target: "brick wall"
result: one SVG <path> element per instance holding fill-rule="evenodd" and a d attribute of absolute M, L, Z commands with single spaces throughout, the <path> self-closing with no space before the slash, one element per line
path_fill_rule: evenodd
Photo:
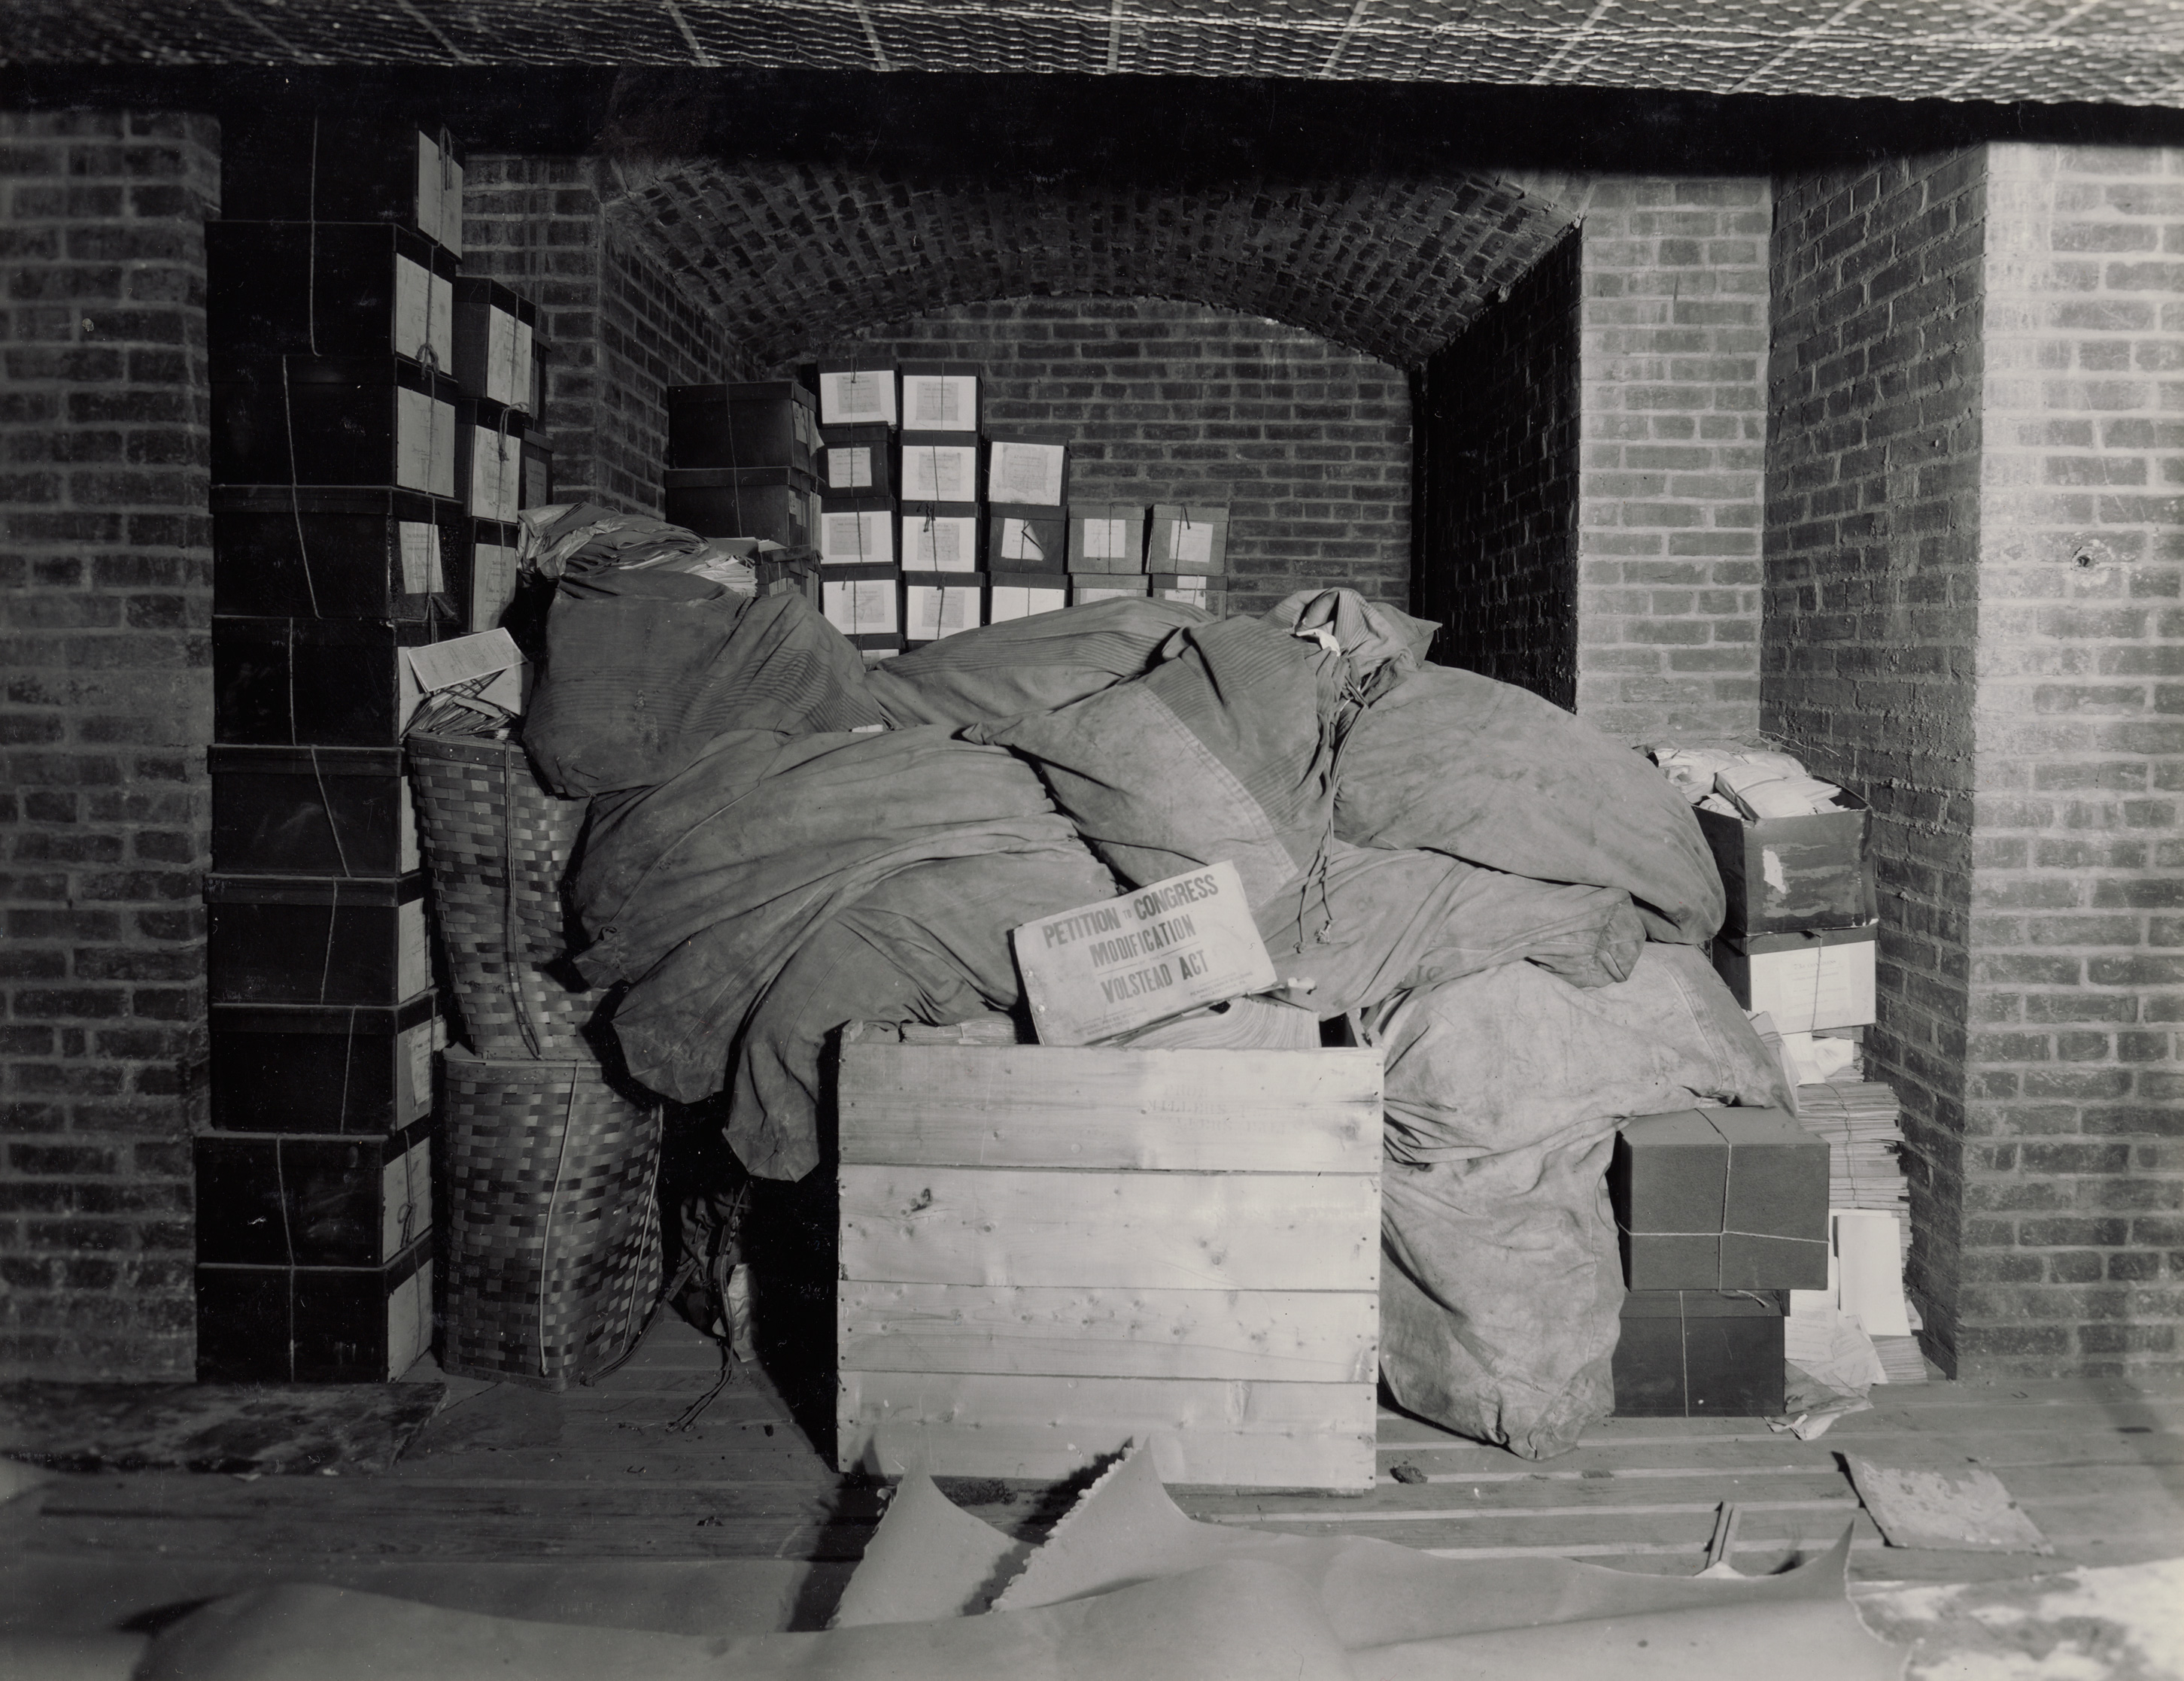
<path fill-rule="evenodd" d="M 1758 648 L 1769 303 L 1769 182 L 1758 177 L 1518 176 L 1513 182 L 1582 222 L 1583 274 L 1578 710 L 1604 730 L 1635 742 L 1740 738 L 1758 728 Z"/>
<path fill-rule="evenodd" d="M 1977 625 L 1980 324 L 1984 175 L 1976 153 L 1949 153 L 1786 179 L 1779 183 L 1773 250 L 1774 303 L 1766 483 L 1766 594 L 1762 721 L 1766 732 L 1866 799 L 1880 899 L 1880 1021 L 1868 1036 L 1869 1064 L 1903 1101 L 1916 1236 L 1908 1273 L 1936 1356 L 1947 1367 L 1956 1359 L 1972 822 L 1973 732 L 1970 684 Z"/>
<path fill-rule="evenodd" d="M 1418 611 L 1442 626 L 1430 657 L 1525 687 L 1568 708 L 1576 706 L 1581 239 L 1572 234 L 1448 348 L 1432 357 L 1413 377 L 1417 435 Z"/>
<path fill-rule="evenodd" d="M 694 308 L 665 270 L 608 224 L 586 161 L 576 158 L 475 155 L 466 166 L 464 272 L 499 279 L 538 303 L 549 348 L 545 425 L 554 452 L 555 496 L 655 515 L 662 512 L 666 386 L 742 377 L 742 364 L 708 317 Z"/>
<path fill-rule="evenodd" d="M 2090 1372 L 2184 1370 L 2184 1078 L 2178 1054 L 2184 999 L 2184 150 L 2070 150 L 2009 143 L 1987 148 L 1983 470 L 1978 486 L 1981 589 L 1963 1245 L 1958 1351 L 1966 1371 Z"/>
<path fill-rule="evenodd" d="M 837 344 L 814 346 L 776 372 L 816 354 L 976 361 L 986 370 L 981 404 L 987 424 L 1072 446 L 1070 496 L 1087 499 L 1225 502 L 1232 509 L 1229 558 L 1231 610 L 1260 611 L 1299 587 L 1342 583 L 1377 598 L 1407 604 L 1410 568 L 1410 399 L 1397 370 L 1272 320 L 1191 304 L 1148 300 L 1035 298 L 959 306 Z"/>
<path fill-rule="evenodd" d="M 0 351 L 0 610 L 5 611 L 0 730 L 9 784 L 0 798 L 6 856 L 0 1038 L 5 1142 L 0 1180 L 0 1376 L 189 1379 L 193 1369 L 190 1133 L 202 1105 L 205 1044 L 202 876 L 209 846 L 204 744 L 210 739 L 209 448 L 203 220 L 218 204 L 217 130 L 209 120 L 175 114 L 0 113 L 0 317 L 7 325 Z"/>

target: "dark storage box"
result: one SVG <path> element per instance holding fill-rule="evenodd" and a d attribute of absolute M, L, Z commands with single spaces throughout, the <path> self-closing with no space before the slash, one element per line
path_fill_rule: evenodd
<path fill-rule="evenodd" d="M 391 486 L 450 499 L 457 497 L 455 385 L 453 379 L 389 353 L 374 358 L 263 357 L 226 360 L 213 376 L 212 477 L 216 485 Z"/>
<path fill-rule="evenodd" d="M 218 745 L 209 751 L 212 782 L 212 868 L 222 873 L 360 877 L 402 876 L 421 867 L 415 810 L 400 749 Z"/>
<path fill-rule="evenodd" d="M 446 1038 L 436 995 L 427 992 L 399 1006 L 212 1005 L 209 1011 L 210 1124 L 222 1132 L 365 1134 L 399 1130 L 430 1115 L 433 1105 L 433 1054 Z"/>
<path fill-rule="evenodd" d="M 218 487 L 210 493 L 214 519 L 214 611 L 222 616 L 370 618 L 410 621 L 454 617 L 470 586 L 470 524 L 459 504 L 410 491 L 365 487 L 301 488 L 279 486 Z"/>
<path fill-rule="evenodd" d="M 365 1135 L 202 1134 L 194 1140 L 196 1229 L 198 1261 L 238 1265 L 377 1267 L 393 1261 L 435 1229 L 432 1119 L 426 1118 L 398 1132 Z"/>
<path fill-rule="evenodd" d="M 212 639 L 214 693 L 214 740 L 223 743 L 278 745 L 391 746 L 398 743 L 416 693 L 400 651 L 437 640 L 440 626 L 426 621 L 401 622 L 371 619 L 215 618 Z"/>
<path fill-rule="evenodd" d="M 222 114 L 220 200 L 224 215 L 237 220 L 304 223 L 395 221 L 437 240 L 459 258 L 462 253 L 463 151 L 443 130 L 426 130 L 410 120 L 383 116 L 322 117 L 268 109 L 237 108 Z"/>
<path fill-rule="evenodd" d="M 481 398 L 462 398 L 455 404 L 458 422 L 456 451 L 456 491 L 474 518 L 504 523 L 514 522 L 521 508 L 523 473 L 522 448 L 527 427 L 523 410 Z"/>
<path fill-rule="evenodd" d="M 1141 575 L 1145 572 L 1145 557 L 1146 509 L 1140 504 L 1104 502 L 1073 502 L 1069 505 L 1067 565 L 1072 573 Z"/>
<path fill-rule="evenodd" d="M 447 370 L 455 353 L 452 331 L 458 259 L 433 239 L 393 223 L 264 222 L 212 221 L 206 224 L 207 334 L 214 359 L 270 355 L 370 357 L 390 353 Z"/>
<path fill-rule="evenodd" d="M 1865 804 L 1847 790 L 1839 797 L 1844 808 L 1833 812 L 1751 822 L 1700 808 L 1694 812 L 1715 859 L 1726 893 L 1727 910 L 1722 932 L 1734 936 L 1864 926 L 1877 916 L 1875 885 L 1867 852 L 1869 814 Z"/>
<path fill-rule="evenodd" d="M 499 281 L 481 276 L 458 279 L 454 284 L 453 372 L 463 395 L 519 408 L 529 407 L 533 389 L 533 348 L 538 316 L 536 304 Z"/>
<path fill-rule="evenodd" d="M 808 474 L 787 469 L 747 469 L 740 470 L 671 470 L 666 473 L 666 520 L 707 537 L 755 537 L 794 548 L 816 546 L 818 504 L 816 482 Z"/>
<path fill-rule="evenodd" d="M 1639 1117 L 1626 1123 L 1616 1144 L 1607 1181 L 1621 1238 L 1627 1283 L 1632 1290 L 1728 1290 L 1822 1289 L 1827 1286 L 1829 1148 L 1825 1140 L 1807 1133 L 1782 1110 L 1753 1107 L 1696 1110 Z"/>
<path fill-rule="evenodd" d="M 1766 1417 L 1782 1413 L 1785 1403 L 1785 1300 L 1778 1295 L 1726 1294 L 1702 1292 L 1633 1292 L 1625 1296 L 1612 1371 L 1617 1417 Z"/>
<path fill-rule="evenodd" d="M 1067 576 L 1067 521 L 1061 508 L 994 503 L 989 505 L 987 553 L 991 570 L 1023 574 L 1048 573 Z"/>
<path fill-rule="evenodd" d="M 898 493 L 893 459 L 892 431 L 884 424 L 823 426 L 817 475 L 822 500 L 835 496 L 895 496 Z"/>
<path fill-rule="evenodd" d="M 429 989 L 432 978 L 421 874 L 389 881 L 341 881 L 213 875 L 207 879 L 209 993 L 214 1003 L 399 1006 Z"/>
<path fill-rule="evenodd" d="M 1868 927 L 1741 937 L 1719 936 L 1712 943 L 1713 966 L 1744 1009 L 1768 1013 L 1778 1032 L 1792 1033 L 1863 1027 L 1877 1020 L 1877 928 Z"/>
<path fill-rule="evenodd" d="M 1229 513 L 1227 505 L 1191 504 L 1154 504 L 1150 515 L 1145 569 L 1149 573 L 1218 575 L 1225 572 Z"/>
<path fill-rule="evenodd" d="M 900 427 L 906 432 L 978 433 L 979 428 L 980 364 L 973 361 L 905 361 L 900 366 Z"/>
<path fill-rule="evenodd" d="M 808 476 L 815 471 L 818 431 L 816 395 L 796 381 L 772 381 L 738 384 L 671 387 L 666 392 L 668 426 L 667 466 L 678 470 L 728 470 L 758 469 L 791 470 Z"/>
<path fill-rule="evenodd" d="M 399 1377 L 430 1349 L 433 1322 L 433 1243 L 428 1236 L 387 1266 L 375 1267 L 248 1266 L 201 1263 L 196 1269 L 198 1313 L 198 1375 L 200 1382 L 364 1383 L 388 1382 Z"/>
<path fill-rule="evenodd" d="M 981 570 L 983 523 L 976 504 L 914 503 L 903 505 L 899 523 L 899 555 L 905 570 L 972 573 Z"/>

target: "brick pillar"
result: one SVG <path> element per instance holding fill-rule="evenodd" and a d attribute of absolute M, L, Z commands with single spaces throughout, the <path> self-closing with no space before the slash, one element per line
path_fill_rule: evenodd
<path fill-rule="evenodd" d="M 1987 148 L 1982 461 L 1979 481 L 1980 628 L 1971 888 L 1970 1004 L 1958 1350 L 1965 1371 L 2102 1372 L 2178 1370 L 2184 1307 L 2184 150 Z"/>
<path fill-rule="evenodd" d="M 9 210 L 0 239 L 8 324 L 0 404 L 0 576 L 7 618 L 0 721 L 11 786 L 0 798 L 8 855 L 0 1049 L 6 1152 L 0 1175 L 0 1376 L 188 1379 L 193 1371 L 190 1135 L 202 1107 L 205 1048 L 202 876 L 209 849 L 205 745 L 210 739 L 209 446 L 203 221 L 218 205 L 218 128 L 209 119 L 174 113 L 0 113 L 0 186 Z"/>
<path fill-rule="evenodd" d="M 666 427 L 664 393 L 669 385 L 712 382 L 749 376 L 721 331 L 664 270 L 635 250 L 607 219 L 587 159 L 489 154 L 471 158 L 465 167 L 464 272 L 499 279 L 540 305 L 543 332 L 549 342 L 545 425 L 554 454 L 555 497 L 657 515 L 662 511 Z"/>

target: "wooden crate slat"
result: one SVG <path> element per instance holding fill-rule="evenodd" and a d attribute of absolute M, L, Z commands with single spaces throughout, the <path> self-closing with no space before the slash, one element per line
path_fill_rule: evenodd
<path fill-rule="evenodd" d="M 841 1277 L 853 1281 L 1049 1286 L 1093 1283 L 1128 1289 L 1378 1290 L 1378 1177 L 1362 1175 L 1084 1172 L 846 1165 L 840 1169 Z"/>
<path fill-rule="evenodd" d="M 849 1282 L 840 1285 L 838 1308 L 839 1364 L 844 1370 L 1293 1381 L 1372 1384 L 1376 1373 L 1379 1297 L 1372 1292 L 1140 1289 Z"/>
<path fill-rule="evenodd" d="M 1051 1479 L 1068 1477 L 1134 1439 L 1150 1441 L 1162 1480 L 1174 1483 L 1369 1491 L 1373 1483 L 1373 1392 L 1364 1385 L 844 1372 L 840 1378 L 837 1451 L 838 1467 L 892 1473 L 919 1464 L 933 1474 Z"/>
<path fill-rule="evenodd" d="M 1378 1050 L 1128 1050 L 1045 1046 L 991 1047 L 853 1044 L 844 1045 L 838 1087 L 841 1160 L 854 1164 L 1070 1167 L 1254 1172 L 1376 1172 L 1380 1161 L 1382 1062 Z"/>

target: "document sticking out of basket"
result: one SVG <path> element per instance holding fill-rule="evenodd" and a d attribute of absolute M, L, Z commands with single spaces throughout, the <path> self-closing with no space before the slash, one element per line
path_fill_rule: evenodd
<path fill-rule="evenodd" d="M 1085 1045 L 1196 1008 L 1273 988 L 1278 979 L 1233 863 L 1224 861 L 1154 882 L 1121 897 L 1078 908 L 1015 929 L 1011 938 L 1039 1039 L 1049 1044 Z"/>
<path fill-rule="evenodd" d="M 522 710 L 528 668 L 511 635 L 502 628 L 404 650 L 404 666 L 420 696 L 407 723 L 408 733 L 506 737 L 510 723 Z"/>

